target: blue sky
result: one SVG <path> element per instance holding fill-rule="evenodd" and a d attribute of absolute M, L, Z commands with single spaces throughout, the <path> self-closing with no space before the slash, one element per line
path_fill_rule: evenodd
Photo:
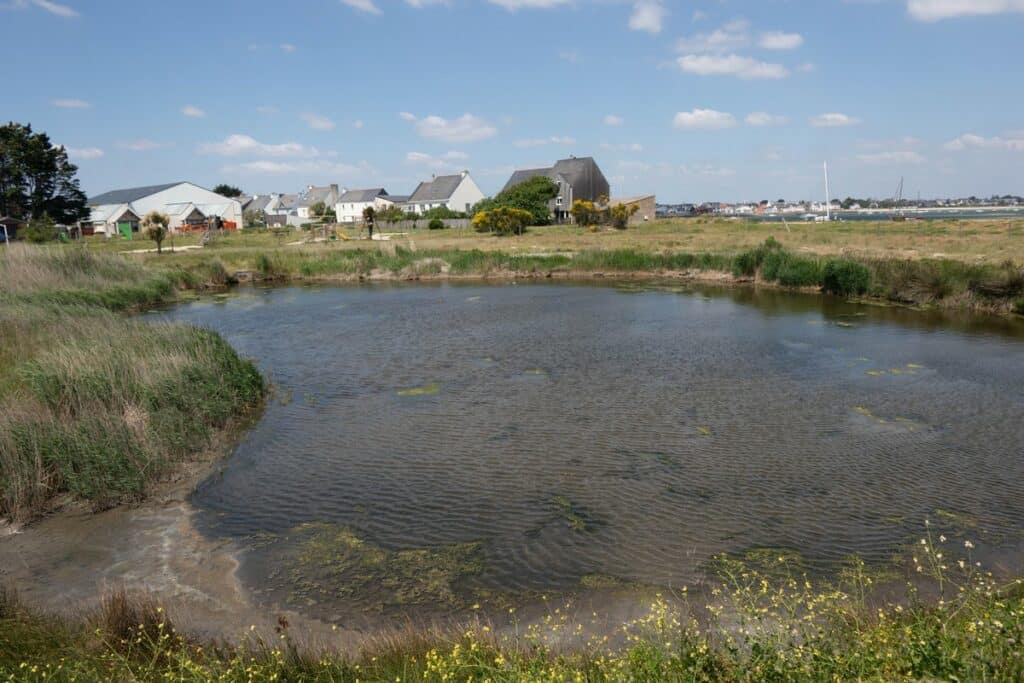
<path fill-rule="evenodd" d="M 430 174 L 469 168 L 486 194 L 499 190 L 514 168 L 547 165 L 570 154 L 596 156 L 618 196 L 656 192 L 660 202 L 816 198 L 822 195 L 821 161 L 828 159 L 836 195 L 892 196 L 904 175 L 908 196 L 1024 194 L 1024 0 L 294 0 L 137 0 L 0 0 L 0 24 L 7 61 L 2 118 L 31 124 L 71 150 L 87 194 L 130 185 L 189 180 L 208 187 L 226 181 L 251 192 L 294 191 L 310 183 L 384 188 L 406 194 Z"/>

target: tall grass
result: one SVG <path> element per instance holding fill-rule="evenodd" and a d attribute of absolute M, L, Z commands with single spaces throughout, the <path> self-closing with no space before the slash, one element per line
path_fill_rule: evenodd
<path fill-rule="evenodd" d="M 243 360 L 216 334 L 189 326 L 146 323 L 111 311 L 165 301 L 179 285 L 190 281 L 190 276 L 172 272 L 154 272 L 117 257 L 92 254 L 77 248 L 42 248 L 20 247 L 0 255 L 0 277 L 11 285 L 0 298 L 0 477 L 0 518 L 29 519 L 58 497 L 68 496 L 102 508 L 142 496 L 148 486 L 165 475 L 175 463 L 195 458 L 230 420 L 258 403 L 263 391 L 262 379 L 252 364 Z"/>
<path fill-rule="evenodd" d="M 12 595 L 0 592 L 0 677 L 13 680 L 338 681 L 478 682 L 563 681 L 909 681 L 938 680 L 1012 682 L 1024 680 L 1024 593 L 1020 581 L 1000 582 L 972 562 L 971 542 L 928 533 L 908 560 L 916 580 L 899 593 L 891 586 L 877 591 L 879 575 L 855 559 L 832 581 L 810 578 L 792 557 L 768 555 L 756 561 L 721 557 L 705 590 L 691 599 L 684 588 L 674 596 L 653 596 L 646 613 L 618 627 L 570 606 L 552 605 L 546 618 L 529 625 L 513 624 L 499 633 L 487 622 L 476 621 L 461 629 L 405 628 L 366 641 L 355 657 L 324 647 L 312 649 L 298 645 L 287 621 L 280 619 L 275 634 L 248 635 L 235 645 L 202 644 L 181 634 L 161 607 L 151 600 L 117 593 L 105 597 L 96 612 L 79 621 L 64 621 L 28 612 Z"/>

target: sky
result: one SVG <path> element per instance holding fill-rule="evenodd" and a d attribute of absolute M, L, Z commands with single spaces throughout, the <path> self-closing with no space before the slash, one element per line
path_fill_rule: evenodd
<path fill-rule="evenodd" d="M 499 191 L 514 169 L 547 166 L 570 155 L 595 157 L 619 197 L 655 193 L 659 202 L 821 199 L 824 194 L 822 163 L 828 160 L 833 196 L 892 197 L 905 176 L 905 197 L 1024 194 L 1024 0 L 175 0 L 0 0 L 0 33 L 7 56 L 0 118 L 29 124 L 68 149 L 89 196 L 116 188 L 187 180 L 206 187 L 225 181 L 250 193 L 295 192 L 310 184 L 336 183 L 347 188 L 384 187 L 392 194 L 407 194 L 433 174 L 469 170 L 487 195 Z"/>

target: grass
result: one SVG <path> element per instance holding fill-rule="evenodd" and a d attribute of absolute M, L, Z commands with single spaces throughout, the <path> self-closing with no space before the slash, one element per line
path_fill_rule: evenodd
<path fill-rule="evenodd" d="M 230 422 L 259 403 L 264 384 L 254 365 L 240 358 L 217 334 L 189 326 L 142 322 L 119 313 L 169 300 L 178 288 L 196 284 L 198 275 L 176 270 L 157 270 L 116 257 L 68 247 L 43 248 L 15 246 L 0 253 L 0 277 L 6 286 L 0 298 L 0 444 L 0 517 L 26 522 L 55 503 L 76 499 L 99 509 L 139 498 L 179 463 L 197 459 Z"/>
<path fill-rule="evenodd" d="M 356 653 L 344 653 L 329 646 L 301 646 L 286 619 L 279 619 L 275 634 L 248 634 L 233 644 L 200 642 L 177 630 L 171 618 L 154 600 L 117 593 L 106 596 L 96 611 L 76 620 L 36 614 L 21 606 L 12 592 L 0 590 L 0 680 L 39 681 L 104 680 L 249 681 L 509 681 L 882 681 L 905 680 L 1020 681 L 1024 675 L 1020 643 L 1024 635 L 1024 591 L 1019 580 L 1002 584 L 972 561 L 972 542 L 929 533 L 908 560 L 915 578 L 898 597 L 877 588 L 887 577 L 852 559 L 832 582 L 812 579 L 791 554 L 767 552 L 743 559 L 718 557 L 715 577 L 698 597 L 683 589 L 673 596 L 655 595 L 645 614 L 614 629 L 598 618 L 580 617 L 572 605 L 552 606 L 546 617 L 527 626 L 518 623 L 511 608 L 510 627 L 499 629 L 480 619 L 462 628 L 419 628 L 411 626 L 367 639 Z M 604 579 L 600 586 L 616 585 L 613 579 Z"/>

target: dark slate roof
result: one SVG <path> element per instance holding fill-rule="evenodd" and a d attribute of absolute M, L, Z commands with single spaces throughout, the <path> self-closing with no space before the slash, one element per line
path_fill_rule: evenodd
<path fill-rule="evenodd" d="M 387 199 L 395 203 L 401 203 L 409 201 L 410 197 L 409 195 L 388 195 Z"/>
<path fill-rule="evenodd" d="M 300 194 L 299 199 L 294 205 L 296 208 L 303 207 L 310 207 L 315 204 L 321 202 L 333 205 L 334 203 L 331 199 L 331 195 L 335 194 L 336 190 L 334 186 L 309 187 L 303 194 Z"/>
<path fill-rule="evenodd" d="M 552 167 L 545 168 L 525 169 L 515 171 L 502 190 L 503 192 L 513 186 L 537 176 L 546 176 L 551 177 Z"/>
<path fill-rule="evenodd" d="M 608 196 L 610 192 L 610 187 L 605 177 L 592 157 L 574 158 L 559 160 L 553 167 L 547 168 L 524 169 L 515 171 L 504 187 L 502 191 L 536 176 L 543 175 L 555 180 L 560 177 L 572 187 L 574 198 L 579 199 L 596 200 L 602 196 Z"/>
<path fill-rule="evenodd" d="M 342 203 L 346 202 L 353 203 L 370 202 L 380 196 L 386 197 L 389 195 L 384 188 L 371 188 L 369 189 L 362 189 L 348 190 L 339 196 L 337 202 Z"/>
<path fill-rule="evenodd" d="M 181 184 L 181 182 L 177 182 L 167 184 L 121 189 L 104 193 L 88 199 L 87 204 L 91 206 L 114 204 L 129 203 L 156 193 L 163 191 Z"/>
<path fill-rule="evenodd" d="M 449 200 L 463 179 L 463 175 L 436 176 L 431 182 L 421 182 L 411 196 L 408 201 L 412 202 L 431 201 L 444 201 Z"/>

